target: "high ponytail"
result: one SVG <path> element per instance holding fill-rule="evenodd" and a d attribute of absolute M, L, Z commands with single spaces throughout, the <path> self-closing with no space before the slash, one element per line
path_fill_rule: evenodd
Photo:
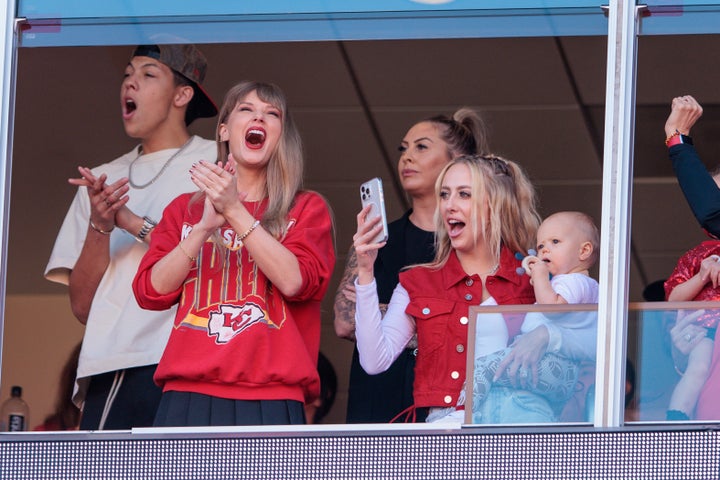
<path fill-rule="evenodd" d="M 440 138 L 448 145 L 448 156 L 452 158 L 462 155 L 470 155 L 486 153 L 489 149 L 487 137 L 486 125 L 480 116 L 473 110 L 466 107 L 462 107 L 455 112 L 452 117 L 445 115 L 438 115 L 427 119 L 426 121 L 435 125 L 438 129 Z"/>
<path fill-rule="evenodd" d="M 457 154 L 471 155 L 472 154 L 485 154 L 489 152 L 489 148 L 487 127 L 484 121 L 475 110 L 466 107 L 462 107 L 453 114 L 453 120 L 464 127 L 470 134 L 475 143 L 475 147 L 473 151 L 458 151 Z"/>

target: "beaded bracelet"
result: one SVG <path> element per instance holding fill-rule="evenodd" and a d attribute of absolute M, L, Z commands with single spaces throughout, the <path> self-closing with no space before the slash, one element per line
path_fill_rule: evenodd
<path fill-rule="evenodd" d="M 255 221 L 250 228 L 241 235 L 238 238 L 239 241 L 242 241 L 256 229 L 260 224 L 260 220 L 255 220 Z"/>
<path fill-rule="evenodd" d="M 90 227 L 97 232 L 104 235 L 109 235 L 113 231 L 115 227 L 114 226 L 110 228 L 111 229 L 106 231 L 101 229 L 94 224 L 92 220 L 90 220 L 89 223 Z"/>
<path fill-rule="evenodd" d="M 671 137 L 666 141 L 666 147 L 670 148 L 676 145 L 684 144 L 693 145 L 692 138 L 683 134 L 679 134 Z"/>
<path fill-rule="evenodd" d="M 673 138 L 677 137 L 681 135 L 681 133 L 676 129 L 672 134 L 665 139 L 665 145 L 668 146 L 673 139 Z"/>

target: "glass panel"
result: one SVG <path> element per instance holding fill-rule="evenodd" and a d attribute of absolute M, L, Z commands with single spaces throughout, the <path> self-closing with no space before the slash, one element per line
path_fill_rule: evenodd
<path fill-rule="evenodd" d="M 718 243 L 709 238 L 707 232 L 714 235 L 720 233 L 713 220 L 720 192 L 707 171 L 715 167 L 720 146 L 720 138 L 717 134 L 720 117 L 720 93 L 717 88 L 718 66 L 714 59 L 720 55 L 720 35 L 645 35 L 638 39 L 638 72 L 633 199 L 632 262 L 630 281 L 630 301 L 663 302 L 666 298 L 664 282 L 674 276 L 678 286 L 698 274 L 701 260 L 715 252 L 709 251 Z M 675 371 L 668 328 L 676 321 L 677 313 L 662 305 L 643 312 L 634 312 L 635 319 L 628 323 L 628 359 L 637 371 L 637 407 L 631 410 L 628 420 L 649 421 L 665 420 L 673 389 L 680 378 Z M 665 127 L 674 98 L 691 94 L 703 107 L 702 116 L 680 128 L 692 137 L 695 146 L 682 145 L 671 150 L 672 158 L 663 142 L 666 136 Z M 676 300 L 718 300 L 718 290 L 704 281 L 695 292 Z M 679 185 L 674 168 L 678 168 L 685 180 Z M 692 210 L 681 186 L 685 186 L 693 203 Z M 720 415 L 701 417 L 706 420 L 720 420 Z M 682 22 L 687 9 L 681 16 L 667 18 Z M 686 412 L 691 419 L 701 419 L 691 412 Z M 672 61 L 668 57 L 668 52 L 683 52 L 677 56 L 671 53 Z"/>
<path fill-rule="evenodd" d="M 635 354 L 629 357 L 629 368 L 634 370 L 635 376 L 629 375 L 627 381 L 628 392 L 634 392 L 626 404 L 626 422 L 707 420 L 720 421 L 720 411 L 718 407 L 716 382 L 711 375 L 717 361 L 718 355 L 713 348 L 715 333 L 720 315 L 720 305 L 714 302 L 674 302 L 661 304 L 643 303 L 631 305 L 629 321 L 635 324 L 638 334 L 636 343 L 628 348 Z"/>
<path fill-rule="evenodd" d="M 720 33 L 720 2 L 685 1 L 681 2 L 674 0 L 652 0 L 645 2 L 647 6 L 641 25 L 641 35 L 691 34 Z"/>
<path fill-rule="evenodd" d="M 119 129 L 117 87 L 132 44 L 188 41 L 202 44 L 210 61 L 207 88 L 218 103 L 232 82 L 245 77 L 274 80 L 287 91 L 306 144 L 307 155 L 306 185 L 327 195 L 338 215 L 338 250 L 345 250 L 358 200 L 348 194 L 360 181 L 376 175 L 395 178 L 395 148 L 412 122 L 468 104 L 481 112 L 491 126 L 493 148 L 526 167 L 541 192 L 544 215 L 563 207 L 569 195 L 599 218 L 602 129 L 607 21 L 597 1 L 579 0 L 461 0 L 439 4 L 435 1 L 375 0 L 228 2 L 125 1 L 121 2 L 20 0 L 19 13 L 30 20 L 20 31 L 20 44 L 20 48 L 13 182 L 9 277 L 12 314 L 7 316 L 13 337 L 20 337 L 24 316 L 45 317 L 26 307 L 55 312 L 53 326 L 77 337 L 81 329 L 66 306 L 65 288 L 48 283 L 41 276 L 57 231 L 75 190 L 57 187 L 76 174 L 77 165 L 97 166 L 132 148 L 136 141 L 125 137 Z M 22 382 L 37 382 L 33 400 L 39 421 L 52 399 L 42 390 L 56 381 L 53 372 L 42 374 L 20 360 L 28 335 L 19 341 L 8 341 L 9 361 L 2 366 Z M 407 206 L 396 180 L 391 213 L 397 219 Z M 194 123 L 192 132 L 212 139 L 214 122 L 205 120 Z M 347 373 L 350 351 L 332 355 L 339 372 Z M 35 238 L 43 242 L 40 255 L 26 255 L 21 250 Z M 37 190 L 53 193 L 41 203 L 25 187 L 34 183 Z M 30 295 L 52 294 L 53 302 L 46 306 Z M 52 352 L 58 366 L 71 346 L 66 341 L 66 351 Z M 331 421 L 345 418 L 341 402 Z M 526 41 L 519 37 L 545 37 Z M 325 312 L 333 311 L 326 299 Z M 323 318 L 325 328 L 333 319 Z"/>
<path fill-rule="evenodd" d="M 597 331 L 597 305 L 532 305 L 534 306 L 472 307 L 470 315 L 471 326 L 469 330 L 467 376 L 471 381 L 466 383 L 465 423 L 476 425 L 509 424 L 530 424 L 592 422 L 593 416 Z M 549 332 L 549 344 L 536 363 L 514 356 L 515 349 L 533 358 L 535 339 L 539 329 Z M 510 332 L 519 328 L 520 336 L 516 337 Z"/>
<path fill-rule="evenodd" d="M 144 10 L 122 9 L 123 14 L 99 11 L 95 17 L 84 11 L 82 15 L 72 16 L 78 12 L 27 11 L 28 22 L 21 31 L 21 45 L 28 47 L 45 46 L 106 45 L 191 42 L 196 43 L 218 43 L 275 41 L 462 38 L 487 37 L 606 35 L 607 21 L 599 7 L 575 5 L 571 8 L 511 8 L 507 4 L 501 9 L 402 9 L 390 11 L 361 9 L 353 10 L 344 9 L 336 10 L 297 12 L 290 9 L 277 13 L 273 11 L 214 11 L 211 4 L 204 9 L 196 9 L 186 12 L 174 11 L 171 17 L 165 9 L 153 10 L 153 15 Z"/>
<path fill-rule="evenodd" d="M 340 278 L 360 201 L 356 193 L 361 183 L 374 176 L 383 176 L 389 220 L 398 219 L 406 209 L 404 193 L 395 181 L 399 144 L 414 122 L 440 113 L 451 114 L 463 104 L 478 110 L 489 126 L 491 150 L 523 165 L 538 190 L 543 217 L 558 210 L 581 209 L 599 220 L 601 207 L 601 170 L 606 38 L 594 37 L 415 40 L 409 41 L 311 42 L 209 44 L 200 46 L 210 61 L 205 86 L 217 103 L 232 84 L 241 78 L 262 78 L 279 84 L 286 92 L 303 137 L 306 155 L 305 186 L 321 192 L 331 204 L 336 218 L 338 259 L 335 279 Z M 76 191 L 66 181 L 77 174 L 77 165 L 95 167 L 131 150 L 138 142 L 125 134 L 120 119 L 119 86 L 131 47 L 96 47 L 20 48 L 9 239 L 7 339 L 3 369 L 3 389 L 15 384 L 24 385 L 37 424 L 52 409 L 53 393 L 60 367 L 83 332 L 67 305 L 67 289 L 42 277 L 59 228 Z M 333 282 L 323 305 L 323 347 L 341 379 L 337 400 L 325 422 L 345 422 L 348 377 L 354 344 L 335 340 L 332 319 Z M 56 369 L 23 360 L 37 338 L 24 333 L 27 318 L 37 318 L 52 344 L 46 346 L 48 363 Z M 207 138 L 214 138 L 215 119 L 199 119 L 191 125 L 191 132 Z M 468 62 L 468 52 L 478 52 L 483 61 Z M 37 201 L 36 191 L 44 191 L 44 202 Z"/>
<path fill-rule="evenodd" d="M 481 5 L 475 0 L 304 0 L 300 3 L 296 0 L 266 0 L 262 2 L 206 2 L 195 0 L 179 2 L 172 0 L 156 0 L 152 2 L 136 0 L 97 2 L 92 0 L 79 0 L 64 2 L 53 0 L 19 0 L 18 15 L 30 18 L 91 18 L 173 16 L 183 16 L 265 14 L 361 13 L 396 12 L 440 12 L 470 10 L 531 9 L 547 10 L 561 8 L 598 8 L 598 0 L 484 0 Z"/>

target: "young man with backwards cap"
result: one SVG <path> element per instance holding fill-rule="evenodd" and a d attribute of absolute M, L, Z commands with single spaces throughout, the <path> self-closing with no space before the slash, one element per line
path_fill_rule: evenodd
<path fill-rule="evenodd" d="M 79 188 L 61 228 L 45 272 L 46 279 L 69 285 L 71 309 L 78 320 L 86 326 L 77 373 L 74 402 L 84 406 L 80 428 L 84 430 L 123 429 L 152 425 L 161 390 L 153 383 L 152 377 L 169 335 L 175 313 L 174 309 L 160 312 L 142 310 L 135 301 L 131 284 L 154 228 L 166 205 L 179 194 L 196 190 L 188 172 L 192 164 L 201 160 L 214 161 L 217 155 L 215 142 L 190 135 L 187 126 L 196 118 L 216 116 L 218 109 L 202 87 L 207 65 L 203 54 L 192 45 L 143 45 L 136 48 L 126 67 L 120 93 L 122 117 L 126 135 L 141 141 L 133 150 L 111 162 L 92 169 L 79 166 L 80 178 L 68 180 Z"/>

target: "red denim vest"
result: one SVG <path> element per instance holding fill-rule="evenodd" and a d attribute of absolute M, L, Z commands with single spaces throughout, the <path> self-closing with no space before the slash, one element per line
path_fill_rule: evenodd
<path fill-rule="evenodd" d="M 468 320 L 469 306 L 481 304 L 483 286 L 478 275 L 469 276 L 463 270 L 456 255 L 453 251 L 442 269 L 434 270 L 423 267 L 415 267 L 400 274 L 400 282 L 409 294 L 411 300 L 405 312 L 415 318 L 418 338 L 418 351 L 415 372 L 414 397 L 415 407 L 446 407 L 455 406 L 466 376 L 466 356 L 468 337 Z M 516 270 L 520 263 L 509 249 L 503 247 L 501 251 L 500 266 L 497 272 L 486 279 L 486 288 L 499 305 L 510 304 L 530 304 L 535 302 L 534 292 L 527 275 L 519 275 Z M 518 335 L 524 314 L 506 314 L 505 319 L 510 338 Z"/>

